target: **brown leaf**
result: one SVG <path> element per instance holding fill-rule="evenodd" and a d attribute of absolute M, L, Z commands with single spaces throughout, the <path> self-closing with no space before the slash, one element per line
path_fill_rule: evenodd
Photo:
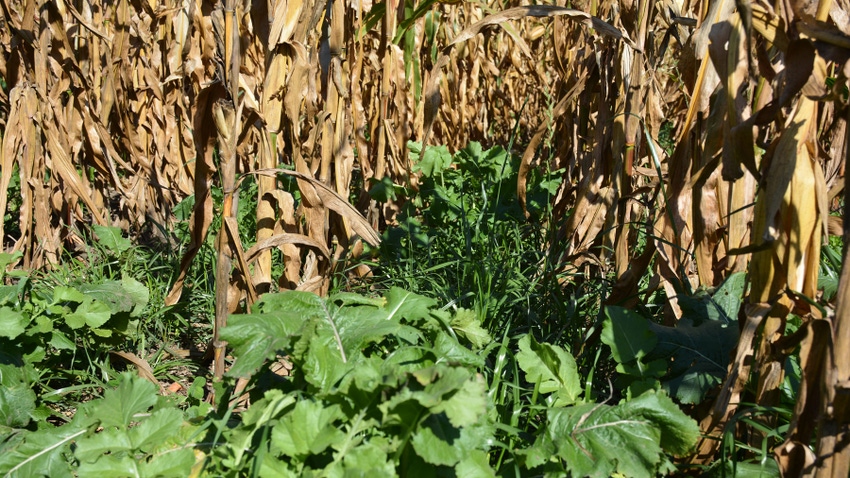
<path fill-rule="evenodd" d="M 126 352 L 111 350 L 110 354 L 119 357 L 136 366 L 137 369 L 140 376 L 154 384 L 159 390 L 161 394 L 165 394 L 165 387 L 157 380 L 149 363 L 132 352 Z"/>
<path fill-rule="evenodd" d="M 253 170 L 250 174 L 275 176 L 281 174 L 293 176 L 311 187 L 302 189 L 302 194 L 312 197 L 311 201 L 318 202 L 313 206 L 323 205 L 350 221 L 350 226 L 355 234 L 374 247 L 378 246 L 381 241 L 380 237 L 358 211 L 335 191 L 320 181 L 305 174 L 295 171 L 279 168 Z"/>

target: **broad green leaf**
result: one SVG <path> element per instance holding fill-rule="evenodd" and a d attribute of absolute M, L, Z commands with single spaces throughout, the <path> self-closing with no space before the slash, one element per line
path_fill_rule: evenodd
<path fill-rule="evenodd" d="M 53 304 L 60 304 L 66 302 L 81 303 L 86 300 L 86 295 L 74 288 L 63 286 L 58 286 L 54 289 L 53 300 Z"/>
<path fill-rule="evenodd" d="M 59 331 L 52 331 L 50 340 L 49 344 L 54 347 L 61 350 L 76 350 L 76 344 L 63 333 Z"/>
<path fill-rule="evenodd" d="M 547 344 L 540 344 L 530 335 L 525 335 L 519 341 L 519 351 L 516 356 L 517 362 L 522 370 L 526 373 L 526 379 L 533 384 L 539 384 L 540 393 L 555 393 L 551 405 L 556 407 L 572 405 L 576 402 L 582 392 L 581 381 L 578 375 L 575 359 L 563 349 L 555 345 Z"/>
<path fill-rule="evenodd" d="M 300 291 L 285 291 L 278 293 L 265 295 L 253 306 L 252 311 L 256 313 L 279 313 L 286 316 L 284 324 L 290 327 L 294 326 L 293 319 L 298 319 L 299 322 L 312 317 L 324 317 L 327 309 L 326 300 L 313 293 Z M 292 330 L 294 333 L 297 329 Z"/>
<path fill-rule="evenodd" d="M 661 383 L 668 392 L 682 403 L 694 404 L 702 401 L 708 391 L 723 381 L 731 355 L 737 345 L 739 330 L 736 323 L 726 324 L 721 321 L 709 320 L 696 327 L 688 318 L 682 318 L 676 327 L 667 327 L 652 323 L 649 328 L 657 338 L 657 345 L 650 357 L 669 360 L 669 370 Z"/>
<path fill-rule="evenodd" d="M 432 177 L 443 172 L 447 168 L 451 165 L 452 157 L 445 145 L 427 147 L 422 157 L 417 157 L 418 161 L 414 165 L 413 170 L 422 172 L 423 176 L 428 177 Z"/>
<path fill-rule="evenodd" d="M 301 475 L 290 468 L 288 461 L 280 460 L 271 454 L 266 454 L 260 466 L 259 475 L 264 478 L 297 478 Z"/>
<path fill-rule="evenodd" d="M 379 202 L 385 203 L 391 200 L 395 200 L 397 198 L 396 187 L 390 177 L 385 177 L 380 180 L 374 178 L 370 178 L 370 184 L 371 186 L 368 192 L 369 196 Z"/>
<path fill-rule="evenodd" d="M 549 441 L 555 445 L 556 453 L 574 476 L 609 477 L 615 472 L 626 476 L 638 478 L 655 476 L 660 465 L 664 463 L 664 453 L 685 453 L 694 446 L 699 436 L 699 428 L 695 421 L 687 416 L 665 395 L 649 392 L 633 400 L 614 406 L 603 404 L 585 404 L 574 407 L 548 410 L 548 425 L 539 440 Z"/>
<path fill-rule="evenodd" d="M 485 358 L 478 354 L 467 348 L 449 335 L 445 333 L 441 333 L 435 338 L 433 349 L 435 355 L 451 362 L 459 364 L 463 366 L 477 368 L 484 367 L 485 363 Z"/>
<path fill-rule="evenodd" d="M 82 328 L 85 324 L 85 316 L 78 314 L 69 313 L 63 317 L 65 322 L 71 329 L 76 330 Z"/>
<path fill-rule="evenodd" d="M 453 427 L 444 414 L 429 415 L 415 432 L 411 441 L 417 454 L 428 463 L 436 465 L 455 466 L 470 453 L 475 450 L 487 451 L 495 440 L 492 425 L 482 423 L 461 428 Z"/>
<path fill-rule="evenodd" d="M 104 427 L 114 426 L 119 427 L 127 427 L 133 420 L 135 414 L 144 413 L 157 402 L 156 388 L 152 383 L 126 371 L 120 375 L 118 388 L 110 389 L 105 391 L 102 399 L 86 404 L 88 416 L 99 420 Z"/>
<path fill-rule="evenodd" d="M 432 366 L 438 360 L 432 351 L 418 347 L 400 347 L 387 357 L 382 365 L 382 374 L 391 375 L 410 373 Z"/>
<path fill-rule="evenodd" d="M 563 409 L 551 409 L 548 416 L 549 421 L 547 430 L 556 446 L 558 455 L 564 462 L 573 475 L 606 478 L 617 472 L 633 478 L 647 478 L 655 476 L 654 472 L 660 460 L 659 433 L 650 422 L 642 417 L 623 417 L 612 407 L 602 404 L 586 404 L 575 407 Z"/>
<path fill-rule="evenodd" d="M 19 286 L 15 285 L 0 285 L 0 305 L 13 304 L 17 302 L 19 295 L 20 290 Z M 2 276 L 3 269 L 0 269 L 0 276 Z"/>
<path fill-rule="evenodd" d="M 80 429 L 76 421 L 70 424 L 56 428 L 50 428 L 25 434 L 23 439 L 4 449 L 0 456 L 0 474 L 5 477 L 14 478 L 25 478 L 45 476 L 51 478 L 72 477 L 70 466 L 64 454 L 68 452 L 68 448 L 71 443 L 86 432 L 86 428 Z"/>
<path fill-rule="evenodd" d="M 718 321 L 728 325 L 737 322 L 738 313 L 741 305 L 744 292 L 747 285 L 747 275 L 742 271 L 729 276 L 711 295 L 707 289 L 701 288 L 692 295 L 681 294 L 677 297 L 683 314 L 683 318 L 688 320 L 695 326 L 700 326 L 707 321 Z"/>
<path fill-rule="evenodd" d="M 460 389 L 463 385 L 470 377 L 471 373 L 465 369 L 457 367 L 450 367 L 443 363 L 439 363 L 433 366 L 414 371 L 412 374 L 418 383 L 425 387 L 423 391 L 413 393 L 429 397 L 420 401 L 424 405 L 430 407 L 442 401 L 443 397 Z"/>
<path fill-rule="evenodd" d="M 16 251 L 12 253 L 6 253 L 4 252 L 0 253 L 0 280 L 4 277 L 6 273 L 6 268 L 12 263 L 16 261 L 23 256 L 23 252 L 19 251 Z"/>
<path fill-rule="evenodd" d="M 74 454 L 80 462 L 93 463 L 107 454 L 112 455 L 117 455 L 123 452 L 129 452 L 134 450 L 133 444 L 127 431 L 123 429 L 109 428 L 94 434 L 80 438 L 77 442 Z"/>
<path fill-rule="evenodd" d="M 463 458 L 463 451 L 456 445 L 460 438 L 460 430 L 452 425 L 446 418 L 441 418 L 432 414 L 414 434 L 411 442 L 417 454 L 430 464 L 437 465 L 454 466 Z"/>
<path fill-rule="evenodd" d="M 327 405 L 321 402 L 317 402 L 307 399 L 298 401 L 294 409 L 282 418 L 272 431 L 272 446 L 285 455 L 303 461 L 308 456 L 322 453 L 326 448 L 345 436 L 337 427 L 335 422 L 344 417 L 338 405 Z"/>
<path fill-rule="evenodd" d="M 136 450 L 150 452 L 163 444 L 166 440 L 175 436 L 183 423 L 183 413 L 179 410 L 175 408 L 163 408 L 155 412 L 149 417 L 145 419 L 137 426 L 129 430 L 129 434 L 132 445 Z"/>
<path fill-rule="evenodd" d="M 684 414 L 678 406 L 664 393 L 645 393 L 639 397 L 618 406 L 623 416 L 639 416 L 650 420 L 655 427 L 661 431 L 660 445 L 664 451 L 676 455 L 683 455 L 691 451 L 699 437 L 700 430 L 697 422 Z"/>
<path fill-rule="evenodd" d="M 334 318 L 334 322 L 336 326 L 345 350 L 349 355 L 361 350 L 369 344 L 379 342 L 388 336 L 398 333 L 404 326 L 398 322 L 387 320 L 385 312 L 378 308 L 366 305 L 354 306 L 348 305 L 338 310 Z"/>
<path fill-rule="evenodd" d="M 430 309 L 436 306 L 436 301 L 430 298 L 407 291 L 397 287 L 392 287 L 385 296 L 386 304 L 384 308 L 385 320 L 397 322 L 404 318 L 410 323 L 416 323 L 429 317 L 430 313 Z"/>
<path fill-rule="evenodd" d="M 460 428 L 472 425 L 479 422 L 485 414 L 487 409 L 487 388 L 483 378 L 480 374 L 476 374 L 471 380 L 466 380 L 459 389 L 448 398 L 432 408 L 433 413 L 444 412 L 453 426 Z"/>
<path fill-rule="evenodd" d="M 282 411 L 295 403 L 296 399 L 293 395 L 284 395 L 283 391 L 276 389 L 272 389 L 265 392 L 263 398 L 253 403 L 242 415 L 242 424 L 248 426 L 253 426 L 255 429 L 266 424 L 280 415 Z"/>
<path fill-rule="evenodd" d="M 606 306 L 605 310 L 606 318 L 603 324 L 603 329 L 600 340 L 611 348 L 613 358 L 619 363 L 626 363 L 637 359 L 639 369 L 641 365 L 641 359 L 654 349 L 657 342 L 655 335 L 650 331 L 649 321 L 633 311 L 615 306 Z"/>
<path fill-rule="evenodd" d="M 23 428 L 29 424 L 31 416 L 35 409 L 36 394 L 25 381 L 18 381 L 13 384 L 7 384 L 4 376 L 3 385 L 0 389 L 0 426 L 4 426 L 14 428 Z M 0 366 L 0 374 L 13 367 Z"/>
<path fill-rule="evenodd" d="M 328 470 L 328 476 L 371 478 L 374 477 L 392 477 L 397 476 L 394 465 L 388 460 L 386 449 L 386 444 L 380 446 L 367 442 L 345 452 L 342 457 L 342 461 L 334 463 Z"/>
<path fill-rule="evenodd" d="M 82 462 L 78 469 L 79 476 L 114 478 L 137 477 L 143 476 L 140 469 L 140 463 L 136 460 L 125 454 L 119 455 L 105 455 L 94 462 Z"/>
<path fill-rule="evenodd" d="M 385 299 L 381 298 L 373 298 L 350 292 L 340 292 L 332 295 L 328 298 L 329 302 L 334 303 L 338 302 L 345 306 L 357 306 L 361 305 L 370 306 L 374 308 L 381 308 L 385 303 Z"/>
<path fill-rule="evenodd" d="M 79 304 L 74 312 L 65 316 L 65 322 L 73 329 L 77 329 L 87 324 L 90 328 L 98 328 L 107 322 L 112 314 L 110 307 L 105 303 L 93 297 L 87 297 L 83 302 Z"/>
<path fill-rule="evenodd" d="M 339 346 L 332 333 L 328 332 L 324 334 L 319 333 L 311 338 L 309 352 L 304 359 L 303 371 L 306 380 L 317 388 L 320 394 L 328 393 L 348 371 L 352 367 L 344 361 Z"/>
<path fill-rule="evenodd" d="M 146 286 L 129 276 L 125 276 L 121 281 L 110 280 L 95 284 L 84 284 L 79 286 L 79 290 L 88 296 L 93 297 L 109 306 L 112 313 L 115 314 L 123 312 L 140 312 L 148 303 L 150 294 Z"/>
<path fill-rule="evenodd" d="M 149 303 L 150 297 L 150 291 L 146 286 L 137 280 L 130 276 L 123 276 L 121 282 L 124 291 L 134 300 L 134 308 L 130 311 L 132 317 L 138 317 Z"/>
<path fill-rule="evenodd" d="M 349 369 L 347 374 L 340 382 L 338 392 L 346 396 L 346 400 L 350 401 L 355 408 L 364 409 L 373 406 L 373 401 L 379 388 L 386 383 L 386 380 L 392 378 L 384 376 L 381 372 L 382 359 L 376 356 L 367 358 L 361 356 L 355 365 Z"/>
<path fill-rule="evenodd" d="M 183 477 L 190 476 L 192 468 L 196 461 L 194 453 L 191 448 L 181 448 L 168 451 L 154 455 L 149 461 L 140 463 L 140 476 L 155 477 Z"/>
<path fill-rule="evenodd" d="M 101 244 L 114 253 L 120 254 L 131 248 L 132 244 L 129 240 L 123 237 L 120 228 L 108 226 L 93 225 L 92 227 Z"/>
<path fill-rule="evenodd" d="M 472 345 L 474 349 L 481 349 L 490 343 L 492 339 L 489 333 L 483 328 L 474 311 L 461 308 L 457 311 L 452 319 L 451 324 L 452 328 L 461 336 L 467 339 Z"/>
<path fill-rule="evenodd" d="M 737 322 L 738 314 L 747 283 L 747 276 L 745 272 L 737 272 L 728 277 L 712 296 L 712 301 L 723 315 L 731 321 Z"/>
<path fill-rule="evenodd" d="M 473 450 L 466 455 L 455 467 L 455 472 L 458 477 L 471 478 L 496 478 L 494 470 L 490 467 L 488 454 L 480 450 Z"/>
<path fill-rule="evenodd" d="M 417 424 L 423 413 L 427 413 L 427 408 L 423 407 L 419 401 L 414 398 L 413 392 L 406 388 L 401 390 L 396 394 L 379 404 L 378 407 L 382 414 L 382 423 L 384 427 L 398 426 L 405 432 L 413 431 Z"/>
<path fill-rule="evenodd" d="M 108 338 L 112 336 L 112 331 L 107 329 L 92 329 L 92 333 L 97 336 L 105 338 Z"/>
<path fill-rule="evenodd" d="M 557 435 L 559 440 L 566 439 L 558 434 L 553 434 L 545 431 L 540 434 L 532 445 L 526 449 L 516 451 L 520 456 L 524 456 L 525 460 L 525 464 L 528 469 L 536 468 L 551 462 L 556 456 L 557 449 L 552 435 Z M 547 425 L 547 429 L 552 425 Z"/>
<path fill-rule="evenodd" d="M 10 339 L 14 339 L 24 333 L 25 329 L 29 322 L 28 318 L 24 314 L 9 307 L 0 307 L 0 337 L 6 337 Z"/>
<path fill-rule="evenodd" d="M 302 320 L 295 321 L 289 314 L 264 313 L 262 314 L 234 314 L 228 320 L 228 325 L 222 329 L 221 334 L 222 339 L 227 341 L 232 350 L 236 360 L 232 368 L 228 371 L 228 375 L 238 377 L 245 377 L 251 375 L 268 359 L 274 358 L 279 350 L 285 350 L 291 343 L 291 335 L 297 331 L 303 324 Z"/>
<path fill-rule="evenodd" d="M 37 333 L 41 334 L 45 334 L 50 333 L 54 331 L 54 321 L 50 318 L 43 315 L 38 315 L 35 320 L 35 324 L 30 330 L 30 335 Z"/>

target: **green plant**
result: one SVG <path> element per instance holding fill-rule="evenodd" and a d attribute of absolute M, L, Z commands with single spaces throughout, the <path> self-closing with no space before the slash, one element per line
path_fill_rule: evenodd
<path fill-rule="evenodd" d="M 7 477 L 47 476 L 51 477 L 104 475 L 109 476 L 187 476 L 196 460 L 190 439 L 198 427 L 184 420 L 184 412 L 174 407 L 172 400 L 158 396 L 156 388 L 149 382 L 126 372 L 117 379 L 117 388 L 106 390 L 102 398 L 82 405 L 70 422 L 60 427 L 40 427 L 36 430 L 28 430 L 17 427 L 0 429 L 0 473 Z M 32 415 L 37 411 L 31 402 L 27 402 L 24 411 Z M 1 403 L 0 410 L 9 404 Z"/>
<path fill-rule="evenodd" d="M 578 290 L 563 289 L 554 271 L 555 252 L 545 253 L 556 223 L 546 208 L 561 180 L 558 172 L 534 174 L 528 188 L 529 206 L 534 221 L 528 223 L 516 200 L 518 159 L 499 146 L 486 150 L 474 142 L 452 156 L 444 146 L 426 148 L 423 156 L 419 144 L 409 142 L 414 171 L 421 173 L 421 184 L 417 190 L 399 188 L 385 181 L 373 183 L 370 193 L 378 201 L 404 198 L 404 204 L 396 226 L 387 228 L 384 234 L 377 274 L 379 280 L 438 298 L 445 303 L 474 310 L 488 329 L 493 333 L 508 330 L 535 330 L 539 336 L 556 337 L 560 340 L 571 339 L 583 322 L 573 318 L 576 314 L 593 312 L 568 307 L 580 295 Z"/>
<path fill-rule="evenodd" d="M 236 360 L 228 376 L 253 376 L 255 402 L 236 428 L 219 429 L 230 445 L 212 449 L 211 471 L 230 472 L 253 469 L 275 469 L 301 474 L 322 469 L 331 474 L 349 472 L 386 474 L 397 468 L 401 474 L 421 466 L 452 467 L 459 472 L 470 469 L 489 470 L 485 457 L 494 433 L 493 424 L 486 420 L 487 401 L 486 386 L 479 370 L 484 360 L 476 353 L 490 338 L 466 310 L 453 314 L 434 309 L 434 300 L 392 287 L 382 299 L 372 299 L 343 292 L 324 299 L 313 294 L 293 291 L 267 295 L 255 305 L 253 313 L 233 316 L 221 335 L 233 346 Z M 269 370 L 267 361 L 283 354 L 292 365 L 292 375 L 284 381 Z M 253 444 L 258 437 L 261 449 L 248 456 L 230 440 L 236 439 Z"/>
<path fill-rule="evenodd" d="M 675 327 L 666 327 L 655 323 L 630 310 L 612 306 L 606 307 L 601 341 L 610 347 L 620 378 L 620 384 L 628 396 L 637 396 L 649 389 L 663 388 L 681 403 L 690 404 L 701 403 L 710 389 L 720 384 L 725 376 L 729 359 L 738 339 L 737 317 L 746 284 L 744 273 L 732 274 L 712 295 L 703 290 L 692 296 L 679 295 L 679 301 L 685 314 Z"/>

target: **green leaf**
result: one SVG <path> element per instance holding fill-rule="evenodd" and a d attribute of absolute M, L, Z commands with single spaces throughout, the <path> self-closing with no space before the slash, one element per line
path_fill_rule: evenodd
<path fill-rule="evenodd" d="M 24 478 L 46 476 L 50 478 L 72 477 L 68 461 L 64 456 L 71 442 L 85 433 L 86 429 L 80 429 L 76 421 L 71 424 L 56 428 L 50 428 L 30 433 L 26 433 L 22 439 L 14 443 L 0 454 L 0 472 L 4 477 L 15 478 Z"/>
<path fill-rule="evenodd" d="M 489 457 L 486 452 L 479 450 L 473 450 L 466 455 L 455 467 L 457 477 L 472 478 L 495 478 L 496 474 L 489 464 Z"/>
<path fill-rule="evenodd" d="M 385 203 L 391 200 L 396 200 L 397 196 L 396 187 L 390 177 L 385 177 L 380 180 L 373 178 L 370 179 L 371 186 L 368 192 L 369 196 L 379 202 Z"/>
<path fill-rule="evenodd" d="M 74 288 L 62 286 L 58 286 L 54 289 L 53 300 L 52 304 L 60 304 L 65 302 L 80 303 L 84 302 L 86 300 L 86 296 L 81 292 Z"/>
<path fill-rule="evenodd" d="M 192 468 L 196 460 L 192 448 L 179 448 L 155 455 L 150 461 L 140 463 L 140 476 L 155 477 L 183 477 L 190 476 Z"/>
<path fill-rule="evenodd" d="M 99 240 L 100 243 L 112 252 L 119 254 L 124 252 L 132 247 L 132 243 L 127 239 L 122 236 L 122 232 L 120 228 L 108 226 L 93 225 L 92 227 Z"/>
<path fill-rule="evenodd" d="M 447 419 L 431 414 L 421 427 L 416 430 L 411 441 L 417 454 L 430 464 L 452 466 L 456 465 L 463 456 L 462 450 L 456 445 L 460 438 L 460 430 L 452 425 Z"/>
<path fill-rule="evenodd" d="M 141 476 L 140 463 L 126 454 L 116 456 L 112 455 L 105 455 L 94 462 L 82 462 L 77 470 L 80 476 L 115 478 L 136 477 Z"/>
<path fill-rule="evenodd" d="M 334 319 L 335 323 L 346 353 L 353 354 L 361 350 L 369 344 L 379 342 L 389 335 L 397 334 L 404 326 L 397 321 L 387 320 L 385 312 L 377 307 L 364 305 L 352 306 L 348 305 L 339 309 Z"/>
<path fill-rule="evenodd" d="M 600 340 L 611 348 L 613 358 L 619 363 L 626 363 L 637 359 L 640 368 L 640 360 L 653 350 L 657 342 L 655 335 L 650 331 L 649 321 L 633 311 L 621 307 L 607 306 L 605 310 L 606 318 L 603 324 L 603 329 Z"/>
<path fill-rule="evenodd" d="M 461 308 L 457 311 L 452 319 L 451 324 L 452 328 L 461 336 L 470 341 L 474 349 L 481 349 L 490 343 L 492 339 L 489 333 L 483 328 L 474 311 Z"/>
<path fill-rule="evenodd" d="M 721 321 L 709 320 L 696 327 L 689 318 L 685 317 L 679 321 L 676 327 L 667 327 L 652 323 L 649 328 L 657 338 L 657 346 L 649 358 L 662 358 L 669 361 L 669 370 L 662 381 L 662 385 L 674 397 L 681 402 L 691 404 L 700 403 L 709 391 L 724 380 L 731 354 L 737 345 L 739 330 L 735 322 L 728 325 Z"/>
<path fill-rule="evenodd" d="M 6 337 L 10 339 L 14 339 L 23 334 L 29 322 L 29 320 L 24 314 L 9 307 L 0 307 L 0 337 Z"/>
<path fill-rule="evenodd" d="M 115 426 L 120 427 L 127 427 L 133 420 L 134 415 L 145 412 L 157 402 L 156 388 L 152 383 L 126 371 L 119 378 L 119 386 L 115 389 L 110 389 L 105 391 L 102 399 L 86 403 L 87 415 L 100 421 L 103 427 Z"/>
<path fill-rule="evenodd" d="M 660 445 L 665 452 L 677 455 L 683 455 L 691 451 L 700 435 L 699 427 L 696 421 L 685 415 L 665 393 L 645 393 L 639 397 L 618 406 L 621 410 L 621 414 L 625 416 L 639 416 L 650 420 L 655 427 L 661 432 L 661 438 Z"/>
<path fill-rule="evenodd" d="M 325 300 L 314 293 L 310 292 L 296 291 L 286 291 L 278 293 L 265 295 L 256 303 L 252 309 L 256 313 L 280 313 L 286 315 L 289 319 L 284 324 L 290 327 L 295 325 L 292 319 L 297 319 L 297 323 L 303 321 L 309 318 L 324 317 L 327 306 Z M 297 331 L 296 327 L 293 331 Z"/>
<path fill-rule="evenodd" d="M 74 454 L 80 462 L 92 463 L 103 457 L 107 454 L 114 455 L 124 452 L 132 451 L 134 449 L 127 431 L 122 429 L 110 428 L 94 434 L 80 438 L 77 442 Z"/>
<path fill-rule="evenodd" d="M 664 463 L 664 452 L 680 454 L 691 450 L 699 437 L 699 428 L 696 422 L 687 416 L 665 395 L 648 392 L 636 399 L 613 406 L 602 404 L 585 404 L 574 407 L 548 410 L 548 424 L 538 441 L 549 442 L 555 445 L 557 455 L 574 476 L 609 477 L 615 472 L 630 477 L 638 478 L 655 476 L 660 465 Z"/>
<path fill-rule="evenodd" d="M 343 360 L 339 347 L 332 333 L 327 332 L 323 334 L 319 333 L 310 339 L 309 353 L 304 357 L 304 375 L 306 380 L 317 388 L 320 394 L 329 392 L 348 371 L 352 367 Z"/>
<path fill-rule="evenodd" d="M 414 449 L 419 456 L 428 463 L 436 465 L 454 466 L 475 450 L 487 451 L 495 441 L 493 427 L 489 424 L 481 423 L 459 429 L 452 426 L 444 414 L 429 415 L 416 430 L 411 441 Z"/>
<path fill-rule="evenodd" d="M 87 324 L 90 328 L 98 328 L 107 322 L 110 318 L 112 314 L 110 307 L 105 303 L 93 297 L 87 297 L 83 302 L 79 304 L 74 312 L 65 316 L 65 321 L 67 325 L 73 329 L 77 329 Z"/>
<path fill-rule="evenodd" d="M 246 377 L 253 374 L 267 359 L 275 358 L 277 351 L 286 349 L 291 344 L 291 335 L 301 328 L 304 319 L 298 319 L 293 315 L 282 313 L 257 313 L 255 314 L 234 314 L 228 320 L 228 325 L 220 331 L 222 339 L 227 341 L 236 357 L 236 361 L 227 375 L 237 377 Z"/>
<path fill-rule="evenodd" d="M 63 333 L 59 331 L 52 331 L 50 340 L 49 344 L 54 347 L 61 350 L 76 350 L 76 344 L 71 340 Z"/>
<path fill-rule="evenodd" d="M 423 176 L 428 177 L 432 177 L 443 172 L 447 168 L 452 164 L 452 157 L 445 145 L 427 147 L 424 154 L 414 165 L 413 170 L 422 172 Z"/>
<path fill-rule="evenodd" d="M 0 253 L 0 280 L 4 277 L 6 273 L 6 268 L 12 263 L 16 261 L 23 256 L 23 252 L 19 251 L 16 251 L 12 253 L 6 253 L 4 252 Z"/>
<path fill-rule="evenodd" d="M 13 428 L 23 428 L 29 424 L 31 416 L 35 409 L 36 395 L 27 383 L 23 381 L 17 381 L 12 384 L 8 384 L 4 376 L 3 385 L 0 389 L 0 425 Z M 0 377 L 9 369 L 14 367 L 4 365 L 0 365 Z"/>
<path fill-rule="evenodd" d="M 316 455 L 321 453 L 329 446 L 345 436 L 336 426 L 334 422 L 344 416 L 338 405 L 327 405 L 321 402 L 317 402 L 307 399 L 298 401 L 294 409 L 284 416 L 272 430 L 272 445 L 285 455 L 302 461 L 311 455 Z"/>
<path fill-rule="evenodd" d="M 433 413 L 444 412 L 453 426 L 460 428 L 472 425 L 479 422 L 485 414 L 487 409 L 487 387 L 482 375 L 477 374 L 470 380 L 466 380 L 457 391 L 437 405 L 432 408 Z"/>
<path fill-rule="evenodd" d="M 435 355 L 451 362 L 455 363 L 468 367 L 479 368 L 485 366 L 485 358 L 462 345 L 456 340 L 446 333 L 439 333 L 434 341 L 433 351 Z"/>
<path fill-rule="evenodd" d="M 17 302 L 19 295 L 20 289 L 18 285 L 0 285 L 0 305 L 13 304 Z M 0 276 L 2 276 L 4 270 L 0 269 Z"/>
<path fill-rule="evenodd" d="M 276 458 L 270 454 L 266 454 L 263 461 L 260 466 L 259 475 L 264 478 L 298 478 L 300 474 L 292 470 L 287 462 Z"/>
<path fill-rule="evenodd" d="M 242 415 L 242 424 L 246 426 L 252 426 L 256 429 L 277 418 L 280 413 L 285 409 L 296 402 L 296 398 L 291 395 L 285 395 L 282 390 L 274 389 L 266 391 L 261 399 L 253 403 Z"/>
<path fill-rule="evenodd" d="M 150 452 L 154 450 L 168 439 L 175 436 L 183 423 L 183 414 L 180 410 L 173 408 L 164 408 L 156 411 L 138 425 L 129 430 L 130 440 L 134 449 L 141 451 Z"/>
<path fill-rule="evenodd" d="M 430 298 L 407 291 L 397 287 L 392 287 L 385 296 L 386 302 L 384 309 L 384 319 L 388 321 L 393 321 L 397 322 L 404 318 L 410 323 L 417 323 L 430 317 L 430 309 L 436 306 L 436 301 Z"/>
<path fill-rule="evenodd" d="M 519 351 L 516 357 L 518 365 L 526 374 L 526 379 L 533 384 L 539 384 L 540 393 L 555 393 L 551 406 L 559 407 L 575 404 L 582 392 L 581 383 L 574 358 L 563 349 L 555 345 L 547 344 L 538 344 L 531 335 L 525 335 L 519 341 Z"/>
<path fill-rule="evenodd" d="M 738 313 L 742 303 L 742 299 L 747 283 L 747 276 L 745 272 L 737 272 L 728 277 L 712 296 L 712 301 L 722 314 L 723 318 L 727 319 L 731 322 L 737 322 Z"/>
<path fill-rule="evenodd" d="M 79 286 L 79 290 L 88 296 L 93 297 L 99 301 L 108 305 L 113 314 L 125 312 L 129 312 L 139 313 L 147 304 L 149 300 L 149 292 L 146 286 L 129 276 L 125 276 L 121 281 L 110 280 L 95 284 L 83 284 Z"/>
<path fill-rule="evenodd" d="M 387 445 L 380 446 L 367 442 L 345 452 L 341 462 L 337 462 L 329 468 L 328 476 L 360 477 L 364 478 L 381 477 L 392 477 L 397 476 L 394 465 L 388 460 L 386 449 Z"/>

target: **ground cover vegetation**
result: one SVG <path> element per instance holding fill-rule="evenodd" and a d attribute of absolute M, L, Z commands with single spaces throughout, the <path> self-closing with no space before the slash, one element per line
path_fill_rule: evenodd
<path fill-rule="evenodd" d="M 1 0 L 0 25 L 0 238 L 0 475 L 9 476 L 646 476 L 673 474 L 725 476 L 846 476 L 850 467 L 850 315 L 845 222 L 850 42 L 847 1 L 787 2 L 602 0 L 564 3 L 401 1 L 326 2 L 298 0 L 186 2 Z"/>

